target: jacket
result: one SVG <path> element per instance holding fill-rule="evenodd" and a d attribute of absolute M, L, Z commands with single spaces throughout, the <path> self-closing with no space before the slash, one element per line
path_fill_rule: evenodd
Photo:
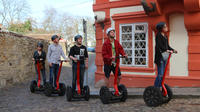
<path fill-rule="evenodd" d="M 160 65 L 160 62 L 162 58 L 162 54 L 161 53 L 165 52 L 167 50 L 173 50 L 174 52 L 174 49 L 170 47 L 168 41 L 167 37 L 164 36 L 160 33 L 162 32 L 158 32 L 156 35 L 156 40 L 155 38 L 156 43 L 155 50 L 155 61 L 154 62 L 158 65 Z"/>
<path fill-rule="evenodd" d="M 40 56 L 38 52 L 39 51 L 35 51 L 33 55 L 33 58 L 36 60 L 42 59 L 42 61 L 41 61 L 43 65 L 45 64 L 46 56 L 46 54 L 43 50 Z M 37 61 L 35 61 L 35 64 L 37 64 Z"/>
<path fill-rule="evenodd" d="M 102 53 L 104 64 L 109 65 L 111 65 L 112 61 L 111 57 L 112 59 L 112 45 L 110 41 L 110 39 L 107 39 L 104 43 L 102 47 Z M 125 54 L 125 53 L 122 46 L 120 45 L 119 41 L 115 40 L 114 41 L 115 48 L 116 56 L 122 55 L 123 57 Z"/>

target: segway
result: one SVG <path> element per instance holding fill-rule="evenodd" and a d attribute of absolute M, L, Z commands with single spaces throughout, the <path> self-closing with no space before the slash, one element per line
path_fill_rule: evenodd
<path fill-rule="evenodd" d="M 30 90 L 33 94 L 34 93 L 37 91 L 44 91 L 44 87 L 45 86 L 41 85 L 41 78 L 40 69 L 39 62 L 43 60 L 36 59 L 37 64 L 36 64 L 38 75 L 38 80 L 36 81 L 37 80 L 32 80 L 30 86 Z"/>
<path fill-rule="evenodd" d="M 90 96 L 90 89 L 88 85 L 84 86 L 84 88 L 81 88 L 80 85 L 80 61 L 81 61 L 78 57 L 77 66 L 77 77 L 76 84 L 77 82 L 76 86 L 77 84 L 77 90 L 73 91 L 75 89 L 70 86 L 67 86 L 67 91 L 66 95 L 67 101 L 71 101 L 73 99 L 83 99 L 83 98 L 87 101 L 89 100 Z"/>
<path fill-rule="evenodd" d="M 125 85 L 122 84 L 118 85 L 117 82 L 119 66 L 120 58 L 125 58 L 121 56 L 118 57 L 116 57 L 116 67 L 114 77 L 114 91 L 110 91 L 108 87 L 104 86 L 101 87 L 100 91 L 99 95 L 100 93 L 100 98 L 103 104 L 109 104 L 111 102 L 125 102 L 127 98 L 128 94 L 127 91 L 127 87 L 126 89 Z"/>
<path fill-rule="evenodd" d="M 51 85 L 50 82 L 47 82 L 44 87 L 44 94 L 47 96 L 51 96 L 53 94 L 58 94 L 60 96 L 64 96 L 65 95 L 66 87 L 64 83 L 59 83 L 60 73 L 61 75 L 62 63 L 66 60 L 60 60 L 60 64 L 58 74 L 57 73 L 56 85 L 57 87 L 56 88 Z"/>
<path fill-rule="evenodd" d="M 171 89 L 168 85 L 164 83 L 166 75 L 166 74 L 168 67 L 171 56 L 171 54 L 170 52 L 167 62 L 163 76 L 162 82 L 161 86 L 162 84 L 162 90 L 159 90 L 161 89 L 153 86 L 150 86 L 146 88 L 145 89 L 144 94 L 143 92 L 143 96 L 144 102 L 145 102 L 147 106 L 154 107 L 156 107 L 165 103 L 167 103 L 172 99 L 173 95 L 173 93 Z"/>

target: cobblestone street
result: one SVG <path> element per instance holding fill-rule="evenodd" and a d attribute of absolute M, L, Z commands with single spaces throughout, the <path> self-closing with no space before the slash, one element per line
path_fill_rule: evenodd
<path fill-rule="evenodd" d="M 29 89 L 30 80 L 29 82 L 21 84 L 17 84 L 14 86 L 6 88 L 0 90 L 0 112 L 168 112 L 199 112 L 200 108 L 200 98 L 196 97 L 190 98 L 179 98 L 173 99 L 168 103 L 156 108 L 151 108 L 146 106 L 142 98 L 140 97 L 134 97 L 128 98 L 126 102 L 109 104 L 107 105 L 102 104 L 102 103 L 99 98 L 95 97 L 90 98 L 89 102 L 85 101 L 77 101 L 67 102 L 65 96 L 59 97 L 61 96 L 57 96 L 47 97 L 43 94 L 41 93 L 32 94 Z M 71 67 L 66 65 L 64 65 L 61 77 L 61 82 L 65 82 L 66 86 L 67 85 L 71 84 Z M 92 83 L 94 82 L 90 82 L 90 86 Z M 91 62 L 89 65 L 92 66 Z"/>
<path fill-rule="evenodd" d="M 0 100 L 1 98 L 0 107 L 0 112 L 168 112 L 199 112 L 200 108 L 200 98 L 196 98 L 184 99 L 182 98 L 178 99 L 174 99 L 168 103 L 156 108 L 150 108 L 145 105 L 143 99 L 141 98 L 130 98 L 124 103 L 115 103 L 106 105 L 102 104 L 99 98 L 92 98 L 88 101 L 90 102 L 84 101 L 77 101 L 67 102 L 65 96 L 61 97 L 46 97 L 45 95 L 41 94 L 33 94 L 29 92 L 27 85 L 21 84 L 22 85 L 17 85 L 8 89 L 4 89 L 0 94 Z"/>

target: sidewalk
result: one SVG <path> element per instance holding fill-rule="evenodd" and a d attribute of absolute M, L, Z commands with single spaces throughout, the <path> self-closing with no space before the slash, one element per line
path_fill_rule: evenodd
<path fill-rule="evenodd" d="M 180 98 L 184 97 L 183 98 L 189 97 L 187 98 L 196 97 L 194 98 L 199 97 L 200 99 L 200 88 L 172 88 L 173 93 L 174 97 Z M 144 89 L 146 88 L 127 88 L 128 94 L 130 97 L 142 97 L 143 95 Z M 91 88 L 90 87 L 90 92 L 91 96 L 98 97 L 100 88 L 95 88 L 90 86 Z"/>

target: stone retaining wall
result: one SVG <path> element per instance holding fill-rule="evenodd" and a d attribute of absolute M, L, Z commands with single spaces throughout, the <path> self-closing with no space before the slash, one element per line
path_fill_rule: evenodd
<path fill-rule="evenodd" d="M 35 70 L 32 59 L 33 53 L 36 49 L 36 46 L 38 42 L 42 42 L 44 45 L 44 50 L 47 54 L 47 51 L 49 43 L 47 40 L 35 39 L 31 37 L 21 36 L 23 35 L 13 33 L 11 32 L 4 32 L 0 31 L 0 88 L 20 82 L 23 82 L 24 80 L 32 78 L 35 74 Z M 45 71 L 48 71 L 48 67 L 46 67 L 47 70 Z"/>

